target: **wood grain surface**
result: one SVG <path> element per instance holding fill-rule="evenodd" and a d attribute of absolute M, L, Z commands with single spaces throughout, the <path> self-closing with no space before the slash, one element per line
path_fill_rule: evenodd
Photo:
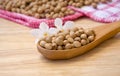
<path fill-rule="evenodd" d="M 89 52 L 81 56 L 79 56 L 75 58 L 67 60 L 52 61 L 45 58 L 37 51 L 36 46 L 34 43 L 35 38 L 31 35 L 29 31 L 32 29 L 13 22 L 2 19 L 0 19 L 0 76 L 108 76 L 120 76 L 120 34 L 118 34 L 114 37 L 106 41 L 95 48 L 93 49 Z M 83 18 L 76 21 L 74 22 L 76 23 L 75 26 L 87 28 L 98 26 L 104 23 L 101 23 L 95 22 L 86 18 Z"/>

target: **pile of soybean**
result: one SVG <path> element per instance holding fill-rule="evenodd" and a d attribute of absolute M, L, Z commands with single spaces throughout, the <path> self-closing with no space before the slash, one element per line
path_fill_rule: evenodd
<path fill-rule="evenodd" d="M 40 18 L 48 18 L 46 19 L 58 18 L 58 17 L 60 18 L 65 16 L 74 14 L 75 12 L 72 10 L 66 7 L 68 6 L 72 6 L 79 7 L 79 8 L 87 5 L 91 5 L 96 8 L 98 3 L 103 2 L 101 3 L 106 3 L 111 0 L 0 0 L 0 8 L 1 8 L 8 11 L 19 13 L 34 17 L 39 19 Z"/>
<path fill-rule="evenodd" d="M 58 32 L 57 34 L 52 36 L 48 36 L 43 39 L 41 39 L 38 43 L 40 46 L 46 49 L 51 50 L 63 50 L 67 49 L 78 48 L 82 46 L 86 45 L 92 42 L 92 40 L 93 42 L 95 38 L 95 34 L 93 30 L 92 29 L 88 29 L 78 28 L 76 27 L 69 30 L 63 31 Z"/>

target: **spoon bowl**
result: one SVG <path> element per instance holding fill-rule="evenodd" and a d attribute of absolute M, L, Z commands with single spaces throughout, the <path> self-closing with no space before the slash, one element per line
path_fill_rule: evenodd
<path fill-rule="evenodd" d="M 39 43 L 38 41 L 37 47 L 38 51 L 47 58 L 50 59 L 54 60 L 63 59 L 68 59 L 84 54 L 82 53 L 86 53 L 86 52 L 91 50 L 89 49 L 92 49 L 104 41 L 112 37 L 118 33 L 119 31 L 120 33 L 120 22 L 115 22 L 113 23 L 108 24 L 106 25 L 102 25 L 97 27 L 91 28 L 94 30 L 95 34 L 96 34 L 95 39 L 94 41 L 86 45 L 82 46 L 78 48 L 69 49 L 65 50 L 50 50 L 43 48 L 39 45 Z"/>

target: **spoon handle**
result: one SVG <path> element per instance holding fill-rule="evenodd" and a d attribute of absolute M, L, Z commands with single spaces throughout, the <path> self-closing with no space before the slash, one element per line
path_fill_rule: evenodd
<path fill-rule="evenodd" d="M 112 23 L 105 25 L 103 25 L 93 28 L 96 34 L 96 39 L 98 44 L 112 37 L 118 33 L 119 31 L 120 33 L 120 21 Z"/>

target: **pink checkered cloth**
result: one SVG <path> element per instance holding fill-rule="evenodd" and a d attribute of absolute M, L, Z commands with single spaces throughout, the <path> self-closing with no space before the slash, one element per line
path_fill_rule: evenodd
<path fill-rule="evenodd" d="M 0 17 L 13 21 L 26 26 L 34 28 L 38 28 L 40 23 L 43 22 L 45 22 L 51 27 L 55 26 L 54 25 L 54 19 L 37 19 L 33 17 L 28 16 L 21 14 L 11 12 L 3 10 L 0 9 Z M 74 15 L 70 15 L 62 18 L 63 22 L 70 20 L 74 20 L 84 15 L 81 13 L 76 12 Z"/>
<path fill-rule="evenodd" d="M 70 7 L 72 9 L 81 13 L 82 13 L 86 16 L 96 21 L 103 22 L 112 22 L 119 21 L 120 19 L 120 0 L 111 0 L 113 1 L 106 4 L 99 3 L 101 4 L 99 4 L 97 9 L 95 9 L 91 6 L 87 6 L 80 8 L 82 9 L 78 8 Z"/>

